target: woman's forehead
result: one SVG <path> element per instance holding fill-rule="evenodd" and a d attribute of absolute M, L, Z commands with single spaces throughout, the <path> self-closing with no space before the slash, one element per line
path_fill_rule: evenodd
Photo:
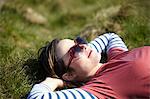
<path fill-rule="evenodd" d="M 71 47 L 75 45 L 75 42 L 73 40 L 69 39 L 62 39 L 64 40 L 60 40 L 56 47 L 56 51 L 57 55 L 58 58 L 62 58 L 68 51 Z"/>

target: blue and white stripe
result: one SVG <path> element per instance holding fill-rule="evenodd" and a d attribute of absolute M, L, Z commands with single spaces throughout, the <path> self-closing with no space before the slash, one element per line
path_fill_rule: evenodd
<path fill-rule="evenodd" d="M 96 97 L 92 94 L 79 88 L 69 89 L 58 91 L 52 92 L 54 91 L 50 91 L 44 86 L 46 85 L 40 84 L 36 84 L 32 89 L 27 99 L 97 99 L 97 97 Z"/>
<path fill-rule="evenodd" d="M 119 48 L 126 51 L 128 50 L 127 47 L 120 37 L 116 34 L 114 33 L 106 33 L 104 34 L 100 36 L 99 36 L 89 43 L 88 44 L 89 46 L 93 48 L 93 50 L 94 50 L 100 53 L 105 52 L 105 48 L 107 52 L 112 48 L 115 48 L 113 47 L 118 48 Z"/>

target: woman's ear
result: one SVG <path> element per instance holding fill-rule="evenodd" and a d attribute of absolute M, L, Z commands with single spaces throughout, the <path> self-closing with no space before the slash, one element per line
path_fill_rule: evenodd
<path fill-rule="evenodd" d="M 67 73 L 63 74 L 62 78 L 67 81 L 73 81 L 75 77 L 76 76 L 72 73 Z"/>

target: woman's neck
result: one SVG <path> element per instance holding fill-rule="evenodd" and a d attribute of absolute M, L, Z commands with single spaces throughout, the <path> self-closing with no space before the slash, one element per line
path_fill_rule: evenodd
<path fill-rule="evenodd" d="M 97 63 L 99 64 L 95 66 L 91 71 L 88 76 L 88 78 L 90 78 L 94 76 L 97 71 L 103 64 L 101 63 Z"/>

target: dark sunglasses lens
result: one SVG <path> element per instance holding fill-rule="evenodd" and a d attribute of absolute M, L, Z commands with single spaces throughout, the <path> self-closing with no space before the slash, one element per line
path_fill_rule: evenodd
<path fill-rule="evenodd" d="M 79 44 L 87 44 L 87 42 L 84 38 L 78 37 L 74 40 Z"/>
<path fill-rule="evenodd" d="M 80 52 L 81 51 L 81 47 L 80 46 L 76 46 L 75 48 L 74 46 L 74 51 L 76 52 Z"/>

